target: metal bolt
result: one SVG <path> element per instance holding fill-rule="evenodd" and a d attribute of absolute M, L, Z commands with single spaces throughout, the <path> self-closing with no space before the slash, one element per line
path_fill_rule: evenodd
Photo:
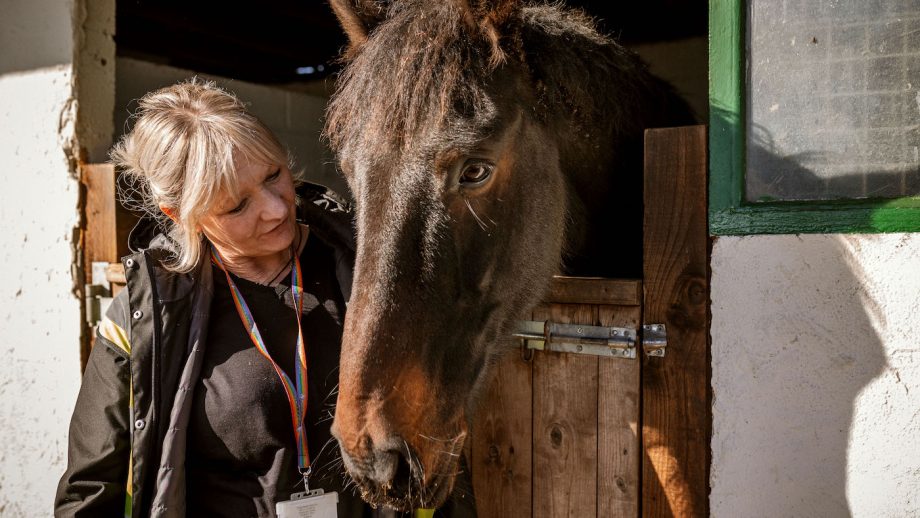
<path fill-rule="evenodd" d="M 142 311 L 138 310 L 136 310 L 133 314 L 133 318 L 136 319 L 140 319 L 143 315 Z"/>
<path fill-rule="evenodd" d="M 135 264 L 135 262 L 133 259 L 129 258 L 125 260 L 125 266 L 128 268 L 133 268 Z"/>
<path fill-rule="evenodd" d="M 141 430 L 145 427 L 146 422 L 142 419 L 137 419 L 134 424 L 136 429 Z"/>
<path fill-rule="evenodd" d="M 576 348 L 577 352 L 582 352 L 583 348 L 581 345 L 578 345 Z"/>
<path fill-rule="evenodd" d="M 583 328 L 580 327 L 575 331 L 579 334 L 584 334 L 584 332 Z"/>

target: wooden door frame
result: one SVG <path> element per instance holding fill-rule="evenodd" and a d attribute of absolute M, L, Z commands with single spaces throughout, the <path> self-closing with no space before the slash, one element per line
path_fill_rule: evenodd
<path fill-rule="evenodd" d="M 641 516 L 646 517 L 688 516 L 704 517 L 709 515 L 709 479 L 711 460 L 710 438 L 712 426 L 710 336 L 710 242 L 707 223 L 708 165 L 707 126 L 699 126 L 648 130 L 645 135 L 644 228 L 644 325 L 664 324 L 668 332 L 665 357 L 643 356 L 642 439 L 643 451 Z"/>

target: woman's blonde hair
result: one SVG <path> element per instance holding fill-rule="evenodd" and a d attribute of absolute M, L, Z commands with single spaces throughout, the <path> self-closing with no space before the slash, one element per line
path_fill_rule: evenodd
<path fill-rule="evenodd" d="M 129 208 L 142 211 L 156 218 L 176 244 L 176 255 L 164 264 L 168 270 L 187 273 L 200 261 L 205 246 L 197 226 L 219 196 L 237 197 L 238 187 L 235 163 L 244 160 L 260 163 L 292 166 L 289 156 L 272 131 L 248 111 L 240 99 L 209 81 L 192 79 L 148 93 L 140 99 L 133 129 L 120 140 L 109 154 L 113 162 L 120 170 L 127 189 L 123 200 Z M 175 221 L 165 217 L 160 207 L 167 207 Z"/>

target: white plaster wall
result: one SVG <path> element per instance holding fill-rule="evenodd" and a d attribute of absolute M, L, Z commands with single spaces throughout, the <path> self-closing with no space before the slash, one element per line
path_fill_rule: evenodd
<path fill-rule="evenodd" d="M 0 186 L 0 337 L 0 471 L 0 516 L 49 516 L 56 483 L 65 467 L 67 427 L 80 380 L 80 303 L 75 291 L 74 263 L 79 191 L 74 162 L 76 106 L 73 97 L 73 40 L 71 3 L 52 0 L 5 0 L 0 23 Z"/>
<path fill-rule="evenodd" d="M 717 517 L 895 517 L 920 516 L 920 234 L 722 237 L 715 242 L 712 255 L 712 364 L 713 412 L 711 513 Z"/>
<path fill-rule="evenodd" d="M 202 74 L 197 75 L 213 80 L 248 103 L 250 111 L 264 122 L 292 152 L 298 167 L 304 171 L 306 179 L 329 186 L 344 196 L 348 196 L 347 186 L 336 171 L 331 152 L 320 140 L 327 98 L 284 89 Z M 115 113 L 116 136 L 123 134 L 129 127 L 128 117 L 137 107 L 136 100 L 148 92 L 194 76 L 196 72 L 130 58 L 117 58 Z"/>

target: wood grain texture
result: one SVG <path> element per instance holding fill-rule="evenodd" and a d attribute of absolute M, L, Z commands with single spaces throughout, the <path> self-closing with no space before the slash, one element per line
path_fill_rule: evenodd
<path fill-rule="evenodd" d="M 530 517 L 532 513 L 532 357 L 529 353 L 525 356 L 519 349 L 505 356 L 497 366 L 493 381 L 482 400 L 479 412 L 474 420 L 471 441 L 471 468 L 479 518 L 496 518 L 508 516 Z"/>
<path fill-rule="evenodd" d="M 86 191 L 84 253 L 86 260 L 87 273 L 91 273 L 91 265 L 92 261 L 103 262 L 118 262 L 120 258 L 128 253 L 128 235 L 138 219 L 118 203 L 116 190 L 117 176 L 113 164 L 85 164 L 81 166 L 83 184 Z"/>
<path fill-rule="evenodd" d="M 83 250 L 83 269 L 86 283 L 92 283 L 92 262 L 117 263 L 122 255 L 128 254 L 128 234 L 138 219 L 121 206 L 117 199 L 117 174 L 112 164 L 81 164 L 81 186 L 85 194 L 82 246 Z M 81 371 L 85 364 L 94 341 L 95 333 L 85 332 L 86 339 L 81 341 Z M 113 288 L 113 293 L 117 293 L 121 286 Z"/>
<path fill-rule="evenodd" d="M 533 439 L 534 471 L 533 518 L 580 518 L 597 515 L 597 420 L 598 358 L 593 356 L 550 352 L 542 352 L 534 355 L 533 383 L 534 387 L 534 418 Z M 534 311 L 534 320 L 551 320 L 562 323 L 579 323 L 592 325 L 597 322 L 597 307 L 590 305 L 568 305 L 552 304 L 547 312 L 539 308 Z"/>
<path fill-rule="evenodd" d="M 709 300 L 708 265 L 706 127 L 694 127 L 647 130 L 645 139 L 644 324 L 667 324 L 668 345 L 665 358 L 643 357 L 643 377 L 642 437 L 644 452 L 641 511 L 643 516 L 708 516 L 708 488 L 711 412 L 709 386 L 708 304 Z"/>
<path fill-rule="evenodd" d="M 637 517 L 639 513 L 640 467 L 641 451 L 639 441 L 640 385 L 640 363 L 636 360 L 613 358 L 600 358 L 598 368 L 598 482 L 597 486 L 598 500 L 598 517 Z M 641 306 L 606 306 L 598 306 L 599 325 L 638 329 L 641 317 Z"/>
<path fill-rule="evenodd" d="M 552 280 L 549 291 L 544 298 L 544 303 L 604 304 L 611 305 L 639 305 L 641 301 L 641 280 L 555 276 Z"/>

